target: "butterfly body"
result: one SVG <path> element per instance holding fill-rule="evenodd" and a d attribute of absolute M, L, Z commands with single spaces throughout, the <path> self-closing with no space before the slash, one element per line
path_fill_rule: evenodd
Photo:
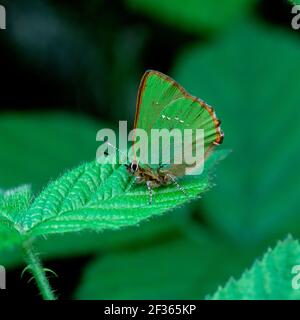
<path fill-rule="evenodd" d="M 224 135 L 220 127 L 220 121 L 216 116 L 213 108 L 200 99 L 189 94 L 186 90 L 170 77 L 158 71 L 150 70 L 145 72 L 140 84 L 137 97 L 136 112 L 134 124 L 134 129 L 142 129 L 146 131 L 149 137 L 152 129 L 166 129 L 170 131 L 175 128 L 183 132 L 187 129 L 194 130 L 199 129 L 203 129 L 204 133 L 204 158 L 206 158 L 214 147 L 222 143 Z M 184 162 L 179 164 L 174 161 L 167 166 L 154 166 L 150 164 L 140 164 L 135 160 L 128 165 L 126 165 L 128 173 L 134 176 L 138 184 L 146 184 L 150 195 L 150 203 L 152 203 L 152 189 L 173 184 L 186 195 L 187 194 L 177 181 L 177 178 L 183 177 L 186 173 L 186 169 L 194 166 L 196 169 L 196 164 L 191 165 Z M 194 146 L 197 140 L 193 140 L 190 145 L 190 149 L 194 152 Z M 161 150 L 162 154 L 168 150 Z M 176 153 L 174 150 L 173 159 Z"/>
<path fill-rule="evenodd" d="M 155 169 L 151 168 L 152 167 L 146 166 L 142 167 L 135 162 L 133 162 L 127 166 L 127 171 L 136 178 L 135 181 L 138 184 L 146 184 L 150 187 L 153 188 L 157 188 L 161 186 L 166 186 L 171 184 L 175 178 L 168 170 L 163 170 L 159 167 Z"/>

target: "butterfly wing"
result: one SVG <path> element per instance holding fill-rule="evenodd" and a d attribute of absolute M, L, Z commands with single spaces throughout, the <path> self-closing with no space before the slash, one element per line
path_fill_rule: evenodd
<path fill-rule="evenodd" d="M 154 124 L 159 117 L 163 109 L 171 102 L 183 97 L 181 91 L 169 81 L 166 80 L 170 78 L 163 74 L 157 71 L 150 70 L 145 72 L 143 76 L 139 87 L 136 105 L 136 112 L 134 124 L 134 128 L 141 128 L 149 132 L 153 128 Z"/>
<path fill-rule="evenodd" d="M 171 78 L 157 71 L 150 70 L 145 73 L 141 81 L 138 93 L 134 128 L 139 128 L 144 129 L 150 137 L 151 129 L 161 129 L 163 128 L 171 130 L 175 128 L 183 130 L 186 129 L 204 129 L 204 149 L 206 155 L 211 150 L 213 146 L 221 143 L 223 138 L 223 133 L 220 127 L 220 122 L 217 118 L 213 109 L 203 101 L 189 94 L 176 82 Z M 175 164 L 173 170 L 182 172 L 182 164 L 178 171 Z"/>

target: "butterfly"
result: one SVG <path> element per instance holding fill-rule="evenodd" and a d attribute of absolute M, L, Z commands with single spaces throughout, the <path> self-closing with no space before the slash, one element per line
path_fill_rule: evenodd
<path fill-rule="evenodd" d="M 187 129 L 204 129 L 204 158 L 208 156 L 212 149 L 216 146 L 222 143 L 224 135 L 220 127 L 221 122 L 217 118 L 213 108 L 200 99 L 189 94 L 185 89 L 169 76 L 157 71 L 151 70 L 145 72 L 140 83 L 136 104 L 136 111 L 134 123 L 134 129 L 139 128 L 144 129 L 150 136 L 150 130 L 164 128 L 171 130 L 175 128 L 182 130 Z M 152 204 L 152 189 L 173 184 L 187 196 L 186 192 L 180 185 L 177 180 L 185 175 L 187 165 L 184 163 L 179 164 L 161 165 L 142 164 L 135 159 L 125 166 L 129 174 L 135 177 L 136 184 L 146 184 L 149 192 L 149 203 Z"/>

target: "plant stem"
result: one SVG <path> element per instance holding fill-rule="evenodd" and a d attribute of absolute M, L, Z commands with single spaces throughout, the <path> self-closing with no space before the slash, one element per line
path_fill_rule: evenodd
<path fill-rule="evenodd" d="M 31 241 L 26 241 L 23 245 L 24 255 L 25 259 L 28 264 L 28 268 L 32 273 L 38 287 L 44 300 L 56 300 L 56 298 L 47 278 L 45 272 L 37 255 L 34 251 L 32 246 Z"/>

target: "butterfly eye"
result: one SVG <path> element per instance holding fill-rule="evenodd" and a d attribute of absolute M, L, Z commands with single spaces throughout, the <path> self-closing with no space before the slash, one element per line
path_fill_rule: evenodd
<path fill-rule="evenodd" d="M 132 172 L 136 172 L 138 168 L 138 164 L 136 162 L 132 162 L 131 165 L 131 170 Z"/>

